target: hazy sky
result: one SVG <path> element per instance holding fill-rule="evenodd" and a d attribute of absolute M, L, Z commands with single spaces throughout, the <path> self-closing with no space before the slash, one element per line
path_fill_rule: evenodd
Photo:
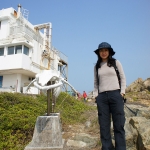
<path fill-rule="evenodd" d="M 104 42 L 109 42 L 116 53 L 114 56 L 117 59 L 122 63 L 126 77 L 127 85 L 129 85 L 139 77 L 144 80 L 150 77 L 150 0 L 5 0 L 3 1 L 1 0 L 0 5 L 0 9 L 12 7 L 17 10 L 17 5 L 21 4 L 23 8 L 29 10 L 29 14 L 28 19 L 33 25 L 45 23 L 50 22 L 52 23 L 52 45 L 68 57 L 68 78 L 69 82 L 73 85 L 75 89 L 81 92 L 85 91 L 88 92 L 93 90 L 93 71 L 94 65 L 97 61 L 97 57 L 93 51 L 97 48 L 99 43 Z"/>

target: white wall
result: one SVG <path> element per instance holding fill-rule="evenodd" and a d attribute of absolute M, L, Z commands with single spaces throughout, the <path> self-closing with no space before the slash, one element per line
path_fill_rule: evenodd
<path fill-rule="evenodd" d="M 21 74 L 17 74 L 17 81 L 16 88 L 16 92 L 20 92 L 21 90 Z"/>
<path fill-rule="evenodd" d="M 0 35 L 0 39 L 6 38 L 8 35 L 9 31 L 8 24 L 8 20 L 2 20 L 1 22 Z"/>
<path fill-rule="evenodd" d="M 48 59 L 44 59 L 46 58 L 42 59 L 42 53 L 44 49 L 43 50 L 43 45 L 34 40 L 33 39 L 33 44 L 34 42 L 33 46 L 34 44 L 32 56 L 32 61 L 38 64 L 39 65 L 41 65 L 43 67 L 48 68 Z"/>
<path fill-rule="evenodd" d="M 11 74 L 7 75 L 3 75 L 3 83 L 2 87 L 5 88 L 10 88 L 10 86 L 11 86 L 15 88 L 15 93 L 17 91 L 18 92 L 22 92 L 20 91 L 24 89 L 22 88 L 26 85 L 24 84 L 28 84 L 32 81 L 29 81 L 29 76 L 27 76 L 20 74 Z"/>
<path fill-rule="evenodd" d="M 21 63 L 22 67 L 20 67 L 27 70 L 31 70 L 32 72 L 31 67 L 31 61 L 30 57 L 24 54 L 20 54 L 22 55 L 22 61 L 21 59 L 22 62 Z M 16 55 L 18 55 L 17 53 Z"/>
<path fill-rule="evenodd" d="M 22 59 L 23 55 L 22 57 L 23 54 L 16 54 L 12 55 L 0 56 L 0 64 L 4 64 L 2 65 L 0 65 L 0 70 L 14 69 L 18 68 L 22 68 L 22 61 L 23 57 Z"/>
<path fill-rule="evenodd" d="M 10 88 L 11 85 L 13 87 L 16 88 L 17 82 L 17 75 L 15 74 L 11 74 L 7 75 L 3 75 L 3 86 L 2 87 Z"/>
<path fill-rule="evenodd" d="M 21 92 L 21 88 L 23 84 L 22 81 L 23 83 L 22 79 L 22 75 L 20 74 L 11 74 L 7 75 L 3 75 L 3 86 L 1 87 L 6 88 L 10 88 L 11 85 L 14 89 L 15 87 L 15 92 Z M 27 80 L 27 77 L 26 78 Z"/>
<path fill-rule="evenodd" d="M 58 65 L 60 58 L 59 56 L 55 54 L 54 57 L 54 69 L 57 70 L 58 70 Z"/>
<path fill-rule="evenodd" d="M 26 83 L 27 84 L 28 84 L 32 81 L 29 81 L 29 76 L 22 75 L 22 80 L 21 87 L 24 87 Z"/>

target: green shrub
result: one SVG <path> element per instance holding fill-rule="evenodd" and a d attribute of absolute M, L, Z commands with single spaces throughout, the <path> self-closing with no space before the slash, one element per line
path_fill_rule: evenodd
<path fill-rule="evenodd" d="M 22 94 L 14 93 L 0 93 L 0 142 L 0 150 L 20 150 L 24 149 L 24 145 L 26 145 L 32 138 L 35 123 L 37 116 L 42 115 L 45 113 L 46 109 L 46 97 L 42 95 L 37 96 L 36 98 L 31 96 L 27 96 Z"/>
<path fill-rule="evenodd" d="M 133 97 L 133 100 L 136 101 L 137 101 L 137 97 Z"/>
<path fill-rule="evenodd" d="M 63 125 L 64 124 L 70 124 L 81 123 L 85 121 L 86 119 L 82 114 L 86 111 L 90 110 L 91 109 L 93 108 L 89 106 L 84 103 L 83 101 L 75 99 L 75 98 L 66 93 L 62 92 L 62 94 L 61 92 L 58 98 L 57 97 L 56 107 L 55 111 L 60 113 Z"/>
<path fill-rule="evenodd" d="M 36 120 L 37 117 L 43 115 L 47 112 L 47 97 L 43 95 L 33 96 L 26 95 L 15 93 L 0 93 L 0 150 L 24 150 L 25 146 L 32 140 L 33 133 Z M 60 116 L 63 124 L 68 124 L 79 123 L 84 122 L 86 118 L 81 115 L 86 111 L 90 110 L 92 108 L 84 103 L 84 102 L 77 100 L 73 97 L 66 93 L 60 93 L 59 97 L 57 99 L 55 110 L 55 112 L 60 112 Z"/>

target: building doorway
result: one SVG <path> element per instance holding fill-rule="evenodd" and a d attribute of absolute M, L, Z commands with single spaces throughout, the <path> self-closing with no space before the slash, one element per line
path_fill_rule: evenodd
<path fill-rule="evenodd" d="M 0 76 L 0 88 L 2 88 L 3 76 Z"/>

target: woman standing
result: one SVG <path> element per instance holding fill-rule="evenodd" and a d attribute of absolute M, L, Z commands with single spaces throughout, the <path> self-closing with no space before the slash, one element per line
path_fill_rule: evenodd
<path fill-rule="evenodd" d="M 102 150 L 113 150 L 114 148 L 112 142 L 110 129 L 111 121 L 111 114 L 112 116 L 114 130 L 115 144 L 115 150 L 126 150 L 125 133 L 124 127 L 125 121 L 124 107 L 123 96 L 125 95 L 126 81 L 123 69 L 121 63 L 117 60 L 116 60 L 112 57 L 115 53 L 110 44 L 106 43 L 107 42 L 102 42 L 94 52 L 95 52 L 98 57 L 97 63 L 96 64 L 94 68 L 94 92 L 96 97 L 96 101 L 98 110 L 98 117 L 100 128 L 102 146 Z M 118 69 L 120 77 L 120 86 L 119 84 L 118 77 L 114 67 L 115 63 Z"/>

